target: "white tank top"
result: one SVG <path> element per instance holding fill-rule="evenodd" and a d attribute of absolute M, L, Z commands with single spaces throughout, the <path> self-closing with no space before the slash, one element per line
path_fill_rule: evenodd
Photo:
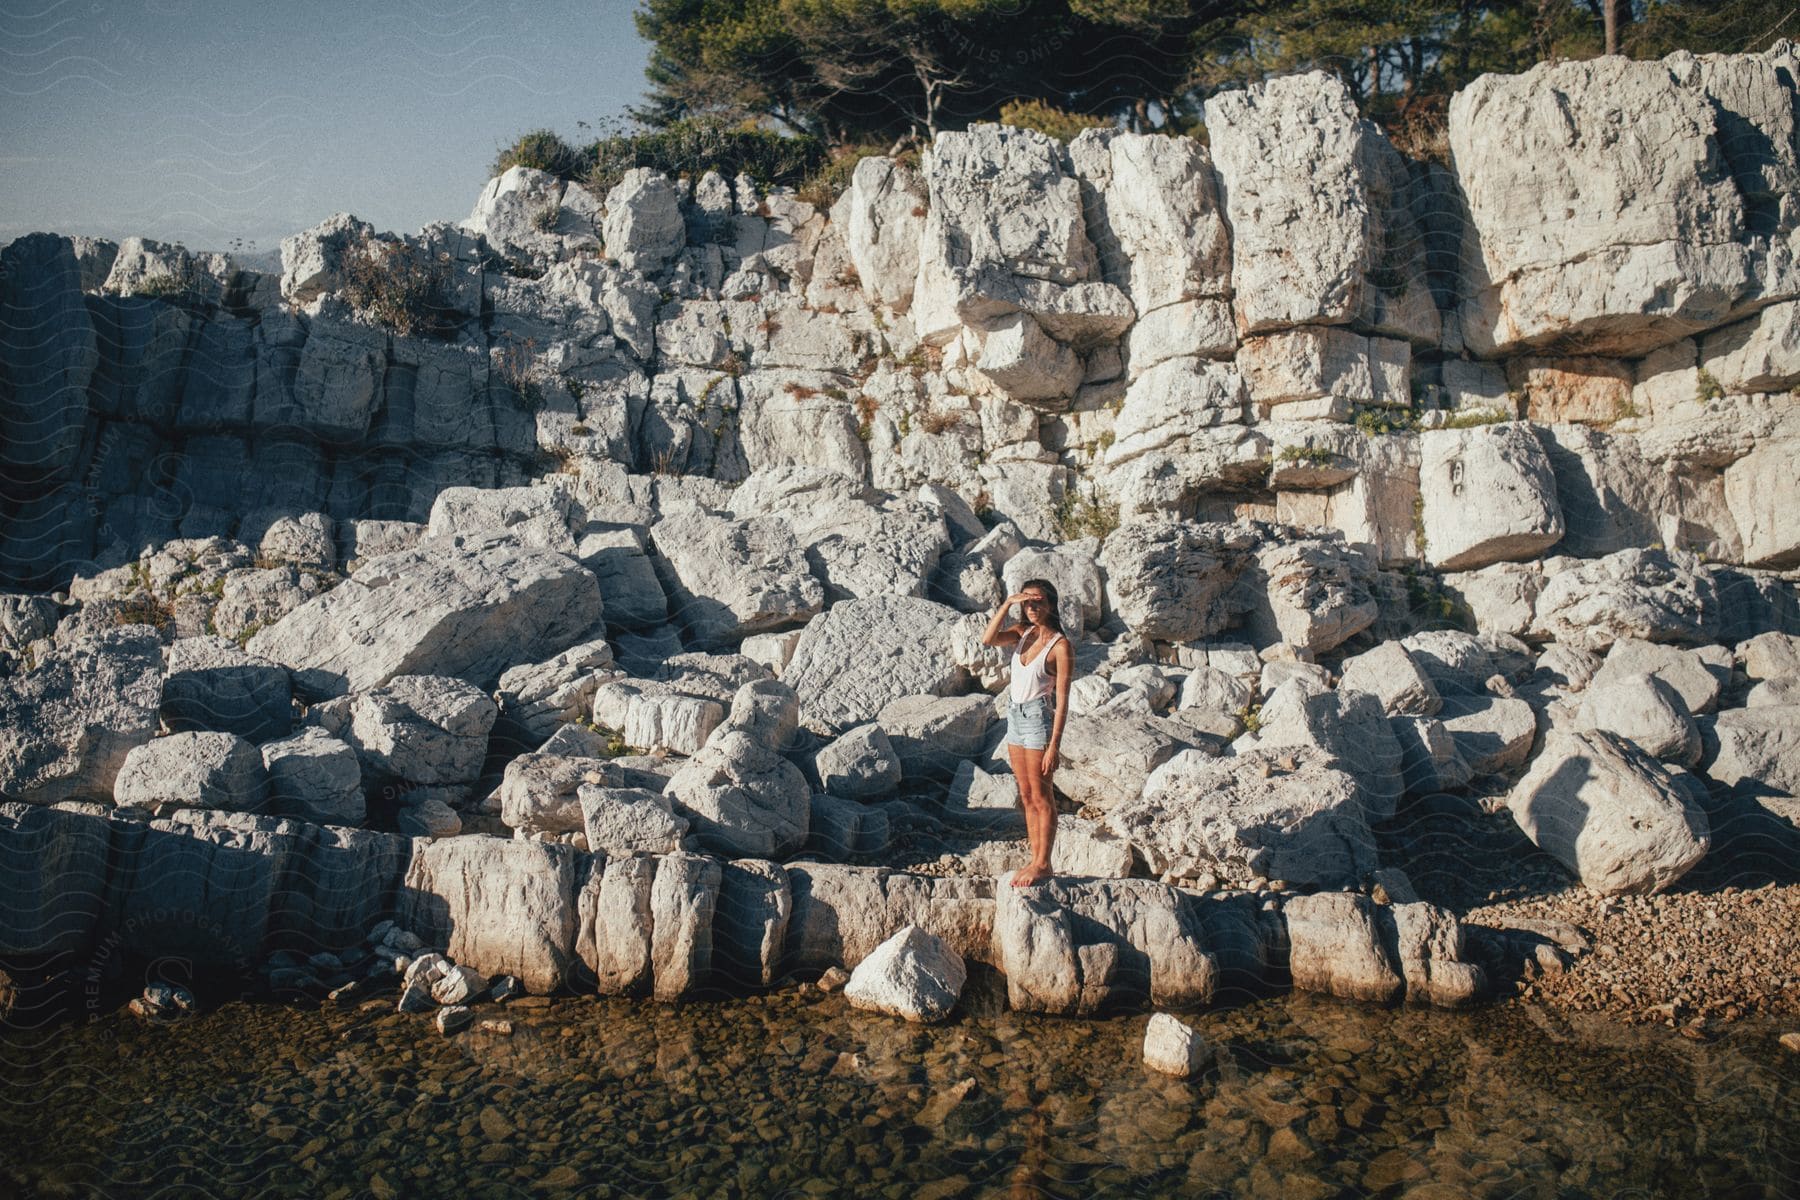
<path fill-rule="evenodd" d="M 1047 672 L 1046 667 L 1049 654 L 1062 635 L 1053 632 L 1049 640 L 1029 663 L 1023 662 L 1017 647 L 1012 658 L 1011 668 L 1010 699 L 1013 703 L 1027 703 L 1047 696 L 1053 691 L 1054 679 Z M 1018 646 L 1024 646 L 1023 636 Z"/>

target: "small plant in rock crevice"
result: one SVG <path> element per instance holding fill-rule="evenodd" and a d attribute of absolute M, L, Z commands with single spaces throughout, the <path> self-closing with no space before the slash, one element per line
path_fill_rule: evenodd
<path fill-rule="evenodd" d="M 1696 374 L 1696 400 L 1702 404 L 1722 400 L 1725 394 L 1724 389 L 1715 376 L 1702 367 Z"/>
<path fill-rule="evenodd" d="M 1286 447 L 1276 456 L 1275 462 L 1287 464 L 1330 465 L 1337 461 L 1338 455 L 1328 449 L 1321 447 L 1292 445 Z"/>

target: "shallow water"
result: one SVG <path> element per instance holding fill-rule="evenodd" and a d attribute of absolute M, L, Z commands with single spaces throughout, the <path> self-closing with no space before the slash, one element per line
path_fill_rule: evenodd
<path fill-rule="evenodd" d="M 1140 1065 L 1145 1014 L 1090 1021 L 1011 1015 L 992 976 L 977 979 L 952 1023 L 927 1029 L 861 1013 L 813 989 L 672 1007 L 643 1002 L 571 998 L 477 1011 L 511 1019 L 516 1032 L 439 1035 L 428 1019 L 380 1011 L 308 1011 L 234 1002 L 175 1028 L 146 1028 L 126 1013 L 0 1036 L 0 1189 L 20 1194 L 363 1196 L 832 1196 L 1054 1196 L 1771 1197 L 1800 1195 L 1800 1058 L 1778 1047 L 1775 1027 L 1740 1025 L 1709 1044 L 1596 1019 L 1579 1026 L 1519 1004 L 1471 1013 L 1371 1009 L 1297 995 L 1188 1017 L 1218 1049 L 1217 1063 L 1191 1083 L 1161 1078 Z"/>

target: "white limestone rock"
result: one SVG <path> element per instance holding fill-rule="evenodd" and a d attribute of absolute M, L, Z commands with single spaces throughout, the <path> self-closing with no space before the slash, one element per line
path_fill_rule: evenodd
<path fill-rule="evenodd" d="M 1637 355 L 1728 318 L 1753 283 L 1743 200 L 1724 165 L 1716 111 L 1703 89 L 1678 85 L 1672 63 L 1616 57 L 1540 65 L 1520 75 L 1486 75 L 1454 96 L 1449 113 L 1449 138 L 1457 179 L 1480 237 L 1469 239 L 1465 274 L 1480 285 L 1460 313 L 1463 339 L 1476 354 L 1487 358 L 1552 340 L 1606 354 Z M 1614 136 L 1618 121 L 1630 120 L 1631 136 Z"/>
<path fill-rule="evenodd" d="M 1701 723 L 1705 747 L 1704 770 L 1708 778 L 1724 787 L 1748 790 L 1762 796 L 1800 797 L 1800 704 L 1786 704 L 1724 711 Z M 1800 811 L 1789 805 L 1789 820 L 1800 818 Z"/>
<path fill-rule="evenodd" d="M 1087 235 L 1078 182 L 1067 168 L 1064 150 L 1057 142 L 1035 131 L 979 123 L 965 131 L 939 133 L 924 166 L 930 200 L 919 250 L 919 267 L 911 313 L 920 338 L 938 346 L 953 340 L 964 326 L 980 327 L 1016 311 L 1035 315 L 1056 340 L 1076 343 L 1118 336 L 1135 313 L 1119 288 L 1094 281 L 1099 264 Z"/>
<path fill-rule="evenodd" d="M 672 812 L 669 802 L 661 793 L 639 788 L 611 788 L 585 783 L 577 790 L 589 852 L 609 855 L 666 854 L 680 850 L 689 826 L 688 821 Z"/>
<path fill-rule="evenodd" d="M 651 537 L 656 547 L 673 616 L 687 628 L 694 642 L 702 646 L 725 645 L 750 634 L 801 622 L 821 611 L 825 598 L 823 587 L 809 570 L 801 548 L 787 522 L 774 516 L 730 520 L 695 511 L 665 517 L 652 528 Z"/>
<path fill-rule="evenodd" d="M 1653 759 L 1629 744 L 1600 733 L 1571 733 L 1553 729 L 1546 735 L 1541 753 L 1507 797 L 1508 808 L 1527 837 L 1574 872 L 1588 889 L 1604 895 L 1658 892 L 1673 884 L 1704 856 L 1712 845 L 1707 817 L 1688 789 L 1689 779 L 1672 775 Z"/>
<path fill-rule="evenodd" d="M 1361 164 L 1363 140 L 1374 135 L 1372 127 L 1361 120 L 1346 87 L 1334 77 L 1317 71 L 1274 79 L 1209 98 L 1207 108 L 1209 139 L 1231 230 L 1233 290 L 1240 328 L 1251 334 L 1309 323 L 1341 324 L 1357 316 L 1363 304 L 1364 266 L 1373 256 L 1367 237 L 1369 211 Z"/>
<path fill-rule="evenodd" d="M 1304 539 L 1267 541 L 1256 551 L 1253 563 L 1238 579 L 1234 602 L 1246 612 L 1246 628 L 1260 644 L 1280 642 L 1312 654 L 1324 653 L 1372 625 L 1380 611 L 1372 590 L 1376 567 L 1369 554 L 1336 540 Z"/>
<path fill-rule="evenodd" d="M 1289 898 L 1281 910 L 1286 925 L 1290 969 L 1295 989 L 1382 1004 L 1400 998 L 1406 984 L 1382 940 L 1375 905 L 1365 896 L 1342 892 L 1322 892 Z"/>
<path fill-rule="evenodd" d="M 869 723 L 850 728 L 818 751 L 815 757 L 815 766 L 823 791 L 852 800 L 874 799 L 890 794 L 897 789 L 902 777 L 901 761 L 880 724 Z"/>
<path fill-rule="evenodd" d="M 968 976 L 961 958 L 941 940 L 916 925 L 907 925 L 881 944 L 854 968 L 844 996 L 854 1007 L 924 1023 L 942 1020 L 954 1009 Z"/>
<path fill-rule="evenodd" d="M 1718 708 L 1721 694 L 1732 677 L 1732 655 L 1723 647 L 1710 645 L 1687 649 L 1634 638 L 1620 638 L 1615 640 L 1591 680 L 1590 687 L 1598 687 L 1641 674 L 1652 675 L 1672 687 L 1687 713 L 1698 716 Z"/>
<path fill-rule="evenodd" d="M 1533 558 L 1563 538 L 1564 524 L 1549 459 L 1528 424 L 1501 423 L 1456 430 L 1427 431 L 1420 438 L 1420 485 L 1426 557 L 1435 568 L 1453 571 L 1476 569 L 1499 561 Z"/>
<path fill-rule="evenodd" d="M 1145 1065 L 1160 1073 L 1189 1079 L 1203 1071 L 1212 1055 L 1211 1049 L 1197 1031 L 1168 1013 L 1155 1013 L 1147 1024 L 1143 1049 L 1143 1058 Z"/>
<path fill-rule="evenodd" d="M 1175 453 L 1195 439 L 1205 440 L 1214 426 L 1242 424 L 1249 398 L 1244 379 L 1233 364 L 1207 362 L 1191 357 L 1176 357 L 1155 365 L 1131 381 L 1113 426 L 1114 440 L 1101 457 L 1106 467 L 1116 468 L 1157 451 Z"/>
<path fill-rule="evenodd" d="M 1347 693 L 1363 692 L 1375 697 L 1387 715 L 1414 715 L 1428 717 L 1436 714 L 1442 706 L 1442 699 L 1430 678 L 1399 642 L 1382 642 L 1372 650 L 1345 659 L 1341 667 L 1340 691 Z"/>
<path fill-rule="evenodd" d="M 1143 320 L 1156 311 L 1196 297 L 1223 297 L 1230 291 L 1229 235 L 1217 194 L 1211 155 L 1206 146 L 1190 138 L 1135 134 L 1112 129 L 1086 131 L 1071 143 L 1068 151 L 1087 206 L 1089 234 L 1097 248 L 1103 279 L 1125 289 Z"/>
<path fill-rule="evenodd" d="M 479 776 L 498 708 L 484 692 L 455 678 L 424 675 L 399 675 L 383 686 L 354 696 L 349 725 L 340 735 L 357 750 L 369 772 L 427 786 L 466 786 Z"/>
<path fill-rule="evenodd" d="M 654 997 L 660 1001 L 674 1001 L 707 980 L 712 966 L 712 927 L 721 880 L 721 863 L 705 856 L 676 852 L 659 858 L 650 893 L 651 955 Z"/>
<path fill-rule="evenodd" d="M 479 534 L 509 534 L 525 545 L 575 556 L 577 544 L 569 529 L 570 494 L 565 487 L 546 485 L 509 488 L 450 487 L 441 491 L 433 501 L 426 531 L 427 537 Z"/>
<path fill-rule="evenodd" d="M 207 730 L 237 734 L 254 743 L 285 735 L 293 723 L 292 697 L 286 668 L 248 654 L 227 639 L 215 637 L 178 638 L 168 649 L 161 707 L 163 722 L 174 732 Z"/>
<path fill-rule="evenodd" d="M 925 224 L 927 189 L 918 172 L 892 159 L 877 155 L 860 159 L 852 176 L 849 197 L 849 222 L 845 234 L 846 246 L 865 297 L 903 313 L 910 306 L 919 263 L 919 251 Z"/>
<path fill-rule="evenodd" d="M 1201 524 L 1165 518 L 1131 522 L 1107 537 L 1099 562 L 1106 575 L 1106 597 L 1109 608 L 1134 634 L 1157 641 L 1196 641 L 1225 629 L 1233 615 L 1227 596 L 1249 562 L 1255 539 L 1230 526 Z"/>
<path fill-rule="evenodd" d="M 709 741 L 669 781 L 666 791 L 677 813 L 690 821 L 697 843 L 716 854 L 781 859 L 798 851 L 804 845 L 808 830 L 810 788 L 799 770 L 766 745 L 740 730 L 729 729 Z"/>
<path fill-rule="evenodd" d="M 507 669 L 500 677 L 494 697 L 506 719 L 537 739 L 550 736 L 567 723 L 587 714 L 594 692 L 613 665 L 613 653 L 607 640 L 598 638 L 571 647 L 543 662 L 524 664 Z"/>
<path fill-rule="evenodd" d="M 1642 673 L 1618 676 L 1591 684 L 1582 694 L 1576 728 L 1606 732 L 1625 739 L 1653 758 L 1690 767 L 1697 763 L 1701 749 L 1699 731 L 1679 694 L 1667 683 L 1652 675 Z"/>
<path fill-rule="evenodd" d="M 268 794 L 268 777 L 258 750 L 242 738 L 230 733 L 186 732 L 162 737 L 129 751 L 113 785 L 114 801 L 121 806 L 134 805 L 156 810 L 177 807 L 193 807 L 238 811 L 256 811 L 265 805 Z"/>
<path fill-rule="evenodd" d="M 606 253 L 628 271 L 652 275 L 680 252 L 686 241 L 685 223 L 681 214 L 679 192 L 666 176 L 647 168 L 632 168 L 607 195 L 602 230 Z"/>
<path fill-rule="evenodd" d="M 399 923 L 458 963 L 490 976 L 514 974 L 532 994 L 548 994 L 563 986 L 574 954 L 576 926 L 575 853 L 567 846 L 473 835 L 416 843 L 400 897 Z"/>
<path fill-rule="evenodd" d="M 782 678 L 800 697 L 803 723 L 815 732 L 831 735 L 874 718 L 888 702 L 910 695 L 954 695 L 963 689 L 968 673 L 955 660 L 951 637 L 961 615 L 944 605 L 913 597 L 878 596 L 838 603 L 807 625 Z"/>
<path fill-rule="evenodd" d="M 163 682 L 162 645 L 155 631 L 146 626 L 129 626 L 79 637 L 51 649 L 34 668 L 0 682 L 0 795 L 32 803 L 54 803 L 63 799 L 111 797 L 114 781 L 129 752 L 155 737 Z"/>
<path fill-rule="evenodd" d="M 1477 777 L 1512 770 L 1526 761 L 1536 740 L 1538 726 L 1534 710 L 1526 701 L 1514 698 L 1452 696 L 1445 699 L 1440 717 L 1459 754 Z"/>
<path fill-rule="evenodd" d="M 1231 759 L 1212 759 L 1193 749 L 1175 755 L 1147 778 L 1140 796 L 1126 801 L 1105 817 L 1106 829 L 1132 844 L 1153 874 L 1176 883 L 1209 875 L 1241 886 L 1256 878 L 1281 879 L 1300 886 L 1341 886 L 1355 881 L 1375 865 L 1375 847 L 1367 825 L 1360 789 L 1350 775 L 1329 765 L 1326 755 L 1305 749 L 1294 751 L 1256 751 Z"/>
<path fill-rule="evenodd" d="M 1537 602 L 1538 625 L 1556 640 L 1590 651 L 1605 651 L 1621 637 L 1681 645 L 1701 644 L 1716 640 L 1722 609 L 1716 583 L 1692 554 L 1659 550 L 1630 549 L 1563 570 L 1548 581 Z"/>
<path fill-rule="evenodd" d="M 595 577 L 571 559 L 549 551 L 523 547 L 510 538 L 475 538 L 455 542 L 429 538 L 414 548 L 366 561 L 348 580 L 256 633 L 245 647 L 251 653 L 289 667 L 298 693 L 314 699 L 377 687 L 402 674 L 442 674 L 490 687 L 511 664 L 540 660 L 578 642 L 603 616 Z"/>
<path fill-rule="evenodd" d="M 354 747 L 316 727 L 307 727 L 291 737 L 265 743 L 259 748 L 268 779 L 269 807 L 273 813 L 320 824 L 359 825 L 366 814 L 360 761 Z"/>

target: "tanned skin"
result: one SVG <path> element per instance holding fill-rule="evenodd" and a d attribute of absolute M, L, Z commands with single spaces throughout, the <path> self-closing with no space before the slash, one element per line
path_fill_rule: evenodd
<path fill-rule="evenodd" d="M 1047 746 L 1041 751 L 1008 744 L 1010 761 L 1025 818 L 1032 857 L 1029 866 L 1013 874 L 1012 887 L 1030 887 L 1051 876 L 1051 856 L 1056 827 L 1052 783 L 1067 713 L 1069 685 L 1074 673 L 1074 656 L 1067 637 L 1060 637 L 1050 649 L 1046 670 L 1054 680 L 1054 718 Z M 1019 646 L 1026 662 L 1034 660 L 1056 630 L 1048 623 L 1053 609 L 1040 589 L 1028 588 L 1007 598 L 994 613 L 982 637 L 983 645 L 1011 649 Z M 1014 604 L 1019 605 L 1025 619 L 1020 623 L 1004 624 Z"/>

